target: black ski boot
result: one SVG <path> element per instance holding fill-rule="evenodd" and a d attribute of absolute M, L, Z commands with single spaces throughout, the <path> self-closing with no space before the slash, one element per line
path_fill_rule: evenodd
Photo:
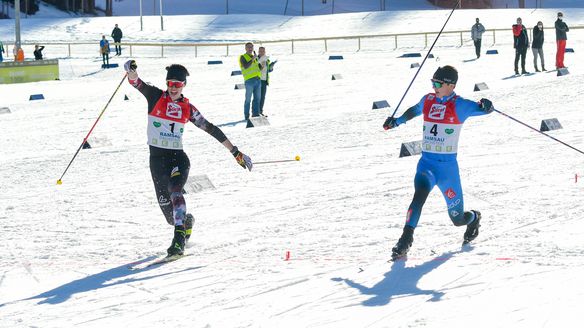
<path fill-rule="evenodd" d="M 185 228 L 185 243 L 188 242 L 189 239 L 192 233 L 192 229 L 194 221 L 194 218 L 192 214 L 188 213 L 187 212 L 185 219 L 185 224 L 184 222 Z"/>
<path fill-rule="evenodd" d="M 407 253 L 413 242 L 413 236 L 414 228 L 406 225 L 403 230 L 402 235 L 396 244 L 392 249 L 392 260 L 394 260 L 405 257 Z"/>
<path fill-rule="evenodd" d="M 185 238 L 186 232 L 184 224 L 183 226 L 175 226 L 174 233 L 174 238 L 173 238 L 171 246 L 168 248 L 167 252 L 168 256 L 182 255 L 184 254 L 185 242 L 186 242 Z"/>
<path fill-rule="evenodd" d="M 466 244 L 470 242 L 476 238 L 479 234 L 479 230 L 481 217 L 481 213 L 480 212 L 475 210 L 470 211 L 475 213 L 475 218 L 472 222 L 467 225 L 467 228 L 464 234 L 464 240 L 463 244 Z"/>

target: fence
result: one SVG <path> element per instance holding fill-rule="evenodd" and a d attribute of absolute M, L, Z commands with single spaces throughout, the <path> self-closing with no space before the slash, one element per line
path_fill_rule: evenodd
<path fill-rule="evenodd" d="M 415 33 L 347 36 L 278 40 L 254 41 L 255 45 L 269 45 L 271 54 L 319 53 L 351 49 L 355 51 L 390 51 L 399 48 L 426 48 L 430 46 L 438 32 L 421 32 Z M 121 43 L 125 53 L 133 57 L 160 57 L 181 55 L 199 57 L 214 57 L 235 55 L 244 52 L 244 42 L 232 43 L 208 42 L 204 43 Z M 56 43 L 43 43 L 53 58 L 66 58 L 75 57 L 79 58 L 99 56 L 99 41 L 94 42 Z M 437 42 L 436 47 L 460 47 L 472 43 L 469 30 L 463 31 L 445 31 Z M 499 45 L 512 44 L 513 40 L 511 29 L 489 29 L 482 36 L 483 45 Z M 34 45 L 42 42 L 22 42 L 23 48 L 28 53 L 32 52 Z M 544 28 L 548 31 L 547 40 L 555 40 L 555 28 Z M 583 30 L 584 26 L 575 26 L 570 28 L 571 32 Z M 27 51 L 26 46 L 31 46 L 31 52 Z M 532 29 L 528 28 L 530 35 Z M 111 43 L 112 49 L 115 44 Z"/>

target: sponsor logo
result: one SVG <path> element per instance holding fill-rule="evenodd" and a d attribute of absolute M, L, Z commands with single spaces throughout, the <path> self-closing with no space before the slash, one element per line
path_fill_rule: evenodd
<path fill-rule="evenodd" d="M 454 131 L 454 129 L 445 129 L 446 134 L 450 134 L 449 135 L 453 133 Z"/>
<path fill-rule="evenodd" d="M 444 119 L 446 111 L 446 106 L 442 104 L 432 104 L 428 115 L 430 119 L 440 120 Z"/>
<path fill-rule="evenodd" d="M 450 188 L 445 191 L 445 195 L 450 199 L 454 199 L 452 198 L 456 197 L 456 194 L 452 188 Z"/>
<path fill-rule="evenodd" d="M 179 130 L 181 134 L 183 133 L 184 129 L 183 128 L 179 128 L 181 129 Z"/>
<path fill-rule="evenodd" d="M 181 106 L 175 103 L 168 103 L 167 106 L 166 116 L 177 119 L 181 119 L 182 117 L 182 111 Z"/>
<path fill-rule="evenodd" d="M 180 172 L 178 166 L 176 166 L 172 169 L 171 174 L 171 178 L 177 176 L 181 175 L 180 174 Z"/>
<path fill-rule="evenodd" d="M 452 210 L 450 213 L 451 216 L 453 217 L 457 217 L 460 213 L 455 210 Z"/>
<path fill-rule="evenodd" d="M 165 197 L 161 195 L 158 200 L 160 206 L 161 205 L 168 205 L 170 204 L 170 200 L 166 199 Z"/>
<path fill-rule="evenodd" d="M 456 199 L 456 200 L 448 205 L 448 208 L 449 210 L 455 207 L 460 204 L 461 200 L 460 199 Z"/>
<path fill-rule="evenodd" d="M 153 123 L 153 127 L 154 125 L 157 129 L 158 128 L 162 125 L 160 124 L 162 123 L 155 121 Z"/>

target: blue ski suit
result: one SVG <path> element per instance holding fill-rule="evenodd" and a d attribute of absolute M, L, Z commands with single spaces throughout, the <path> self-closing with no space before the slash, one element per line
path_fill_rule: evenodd
<path fill-rule="evenodd" d="M 403 115 L 395 120 L 398 125 L 403 124 L 408 120 L 423 114 L 424 122 L 422 148 L 422 154 L 417 166 L 416 174 L 414 179 L 415 193 L 407 213 L 406 224 L 414 228 L 417 226 L 423 206 L 431 190 L 437 185 L 442 193 L 446 202 L 449 216 L 455 226 L 466 225 L 474 220 L 473 212 L 464 212 L 464 203 L 457 159 L 457 147 L 462 125 L 469 116 L 486 115 L 476 102 L 459 97 L 454 92 L 449 96 L 438 98 L 432 93 L 425 95 L 420 102 L 406 111 Z"/>

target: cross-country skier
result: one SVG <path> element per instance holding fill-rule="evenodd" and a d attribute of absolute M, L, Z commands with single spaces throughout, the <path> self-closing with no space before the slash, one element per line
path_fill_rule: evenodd
<path fill-rule="evenodd" d="M 464 242 L 468 243 L 478 237 L 481 217 L 480 212 L 473 210 L 465 212 L 457 158 L 457 149 L 462 125 L 468 117 L 491 113 L 494 109 L 490 100 L 483 98 L 478 103 L 458 96 L 454 91 L 458 78 L 458 71 L 453 66 L 444 66 L 437 69 L 431 80 L 434 93 L 430 93 L 424 96 L 419 103 L 406 110 L 403 115 L 397 118 L 389 117 L 384 124 L 385 129 L 392 129 L 418 116 L 423 114 L 423 131 L 422 154 L 417 166 L 416 174 L 414 179 L 415 191 L 413 199 L 409 207 L 405 224 L 402 235 L 397 243 L 392 249 L 392 257 L 395 259 L 406 255 L 413 242 L 413 234 L 419 220 L 422 208 L 433 187 L 437 185 L 445 198 L 450 218 L 455 226 L 467 226 L 464 236 Z"/>
<path fill-rule="evenodd" d="M 145 83 L 139 78 L 136 70 L 137 66 L 134 60 L 130 60 L 125 63 L 124 68 L 127 73 L 129 83 L 144 95 L 148 103 L 148 124 L 147 131 L 150 154 L 150 169 L 159 205 L 168 223 L 174 226 L 174 236 L 171 246 L 167 249 L 168 256 L 183 255 L 185 244 L 191 234 L 193 217 L 187 212 L 182 190 L 188 178 L 190 166 L 189 158 L 183 150 L 182 139 L 185 124 L 189 121 L 215 138 L 227 148 L 235 158 L 238 164 L 251 171 L 252 167 L 252 162 L 250 158 L 241 152 L 234 146 L 220 129 L 205 119 L 195 106 L 181 94 L 187 82 L 188 71 L 184 66 L 176 64 L 166 67 L 167 72 L 166 79 L 167 90 L 165 91 Z"/>

